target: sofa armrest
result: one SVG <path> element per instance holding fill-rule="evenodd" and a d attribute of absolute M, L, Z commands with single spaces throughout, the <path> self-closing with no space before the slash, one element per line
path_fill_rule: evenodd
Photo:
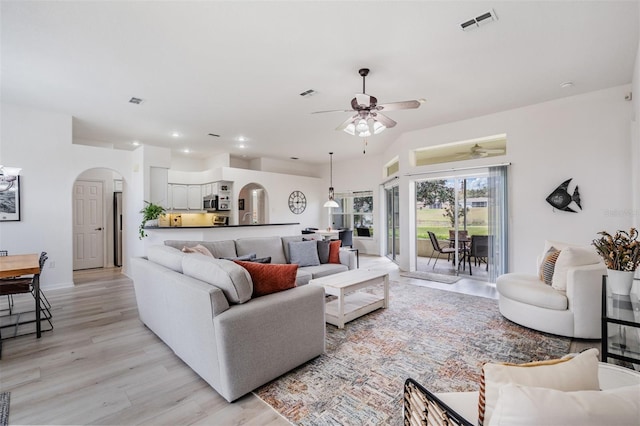
<path fill-rule="evenodd" d="M 214 320 L 220 365 L 221 387 L 216 389 L 227 401 L 232 401 L 324 352 L 325 347 L 324 290 L 321 286 L 310 284 L 252 299 L 245 304 L 235 305 Z"/>
<path fill-rule="evenodd" d="M 339 253 L 340 263 L 347 266 L 349 270 L 356 269 L 357 266 L 356 261 L 356 256 L 354 251 L 350 249 L 344 248 L 340 248 Z"/>
<path fill-rule="evenodd" d="M 574 337 L 583 338 L 593 338 L 594 335 L 600 335 L 594 331 L 599 330 L 601 326 L 602 282 L 602 276 L 606 274 L 606 269 L 603 263 L 568 268 L 567 277 L 567 288 L 566 293 L 568 300 L 568 307 L 574 314 Z"/>

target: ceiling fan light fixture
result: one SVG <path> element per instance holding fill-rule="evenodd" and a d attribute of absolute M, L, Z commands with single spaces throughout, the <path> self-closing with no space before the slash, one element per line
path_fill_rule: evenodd
<path fill-rule="evenodd" d="M 369 130 L 369 127 L 366 120 L 362 118 L 358 120 L 357 121 L 357 125 L 356 123 L 355 129 L 359 134 L 370 131 Z"/>
<path fill-rule="evenodd" d="M 355 125 L 352 121 L 352 123 L 350 123 L 343 129 L 344 131 L 345 132 L 353 136 L 353 135 L 357 134 L 355 132 Z"/>
<path fill-rule="evenodd" d="M 376 120 L 374 120 L 373 127 L 373 134 L 379 134 L 383 132 L 386 128 L 386 126 L 380 122 Z"/>

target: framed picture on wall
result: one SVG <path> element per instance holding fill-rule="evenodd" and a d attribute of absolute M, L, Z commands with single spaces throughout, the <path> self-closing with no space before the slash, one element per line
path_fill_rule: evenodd
<path fill-rule="evenodd" d="M 18 176 L 0 175 L 0 221 L 20 221 L 20 177 Z"/>
<path fill-rule="evenodd" d="M 239 199 L 238 202 L 239 210 L 244 210 L 245 208 L 244 203 L 245 205 L 245 200 L 243 199 Z"/>

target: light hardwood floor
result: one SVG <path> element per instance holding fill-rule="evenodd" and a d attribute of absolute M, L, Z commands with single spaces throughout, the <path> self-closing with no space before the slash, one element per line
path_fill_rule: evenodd
<path fill-rule="evenodd" d="M 55 329 L 45 333 L 39 340 L 33 335 L 4 340 L 0 370 L 0 391 L 11 391 L 10 424 L 103 424 L 118 425 L 141 424 L 275 425 L 290 424 L 254 395 L 249 394 L 232 404 L 228 403 L 171 352 L 168 347 L 139 321 L 132 282 L 117 269 L 80 271 L 74 275 L 75 288 L 48 291 L 47 296 L 52 303 Z M 398 275 L 397 267 L 384 258 L 361 256 L 361 267 L 388 268 L 393 280 L 409 280 Z M 474 294 L 474 289 L 491 284 L 466 281 L 457 286 L 449 286 L 450 290 Z M 594 346 L 594 342 L 576 342 L 571 350 Z M 484 289 L 477 294 L 486 297 L 488 290 Z M 5 298 L 0 303 L 0 311 L 7 304 Z M 443 284 L 433 283 L 434 288 L 443 288 Z"/>

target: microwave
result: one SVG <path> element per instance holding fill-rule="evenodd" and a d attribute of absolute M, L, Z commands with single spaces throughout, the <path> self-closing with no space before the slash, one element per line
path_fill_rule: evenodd
<path fill-rule="evenodd" d="M 218 209 L 218 197 L 216 196 L 207 196 L 203 198 L 203 210 L 208 211 L 217 211 Z"/>

